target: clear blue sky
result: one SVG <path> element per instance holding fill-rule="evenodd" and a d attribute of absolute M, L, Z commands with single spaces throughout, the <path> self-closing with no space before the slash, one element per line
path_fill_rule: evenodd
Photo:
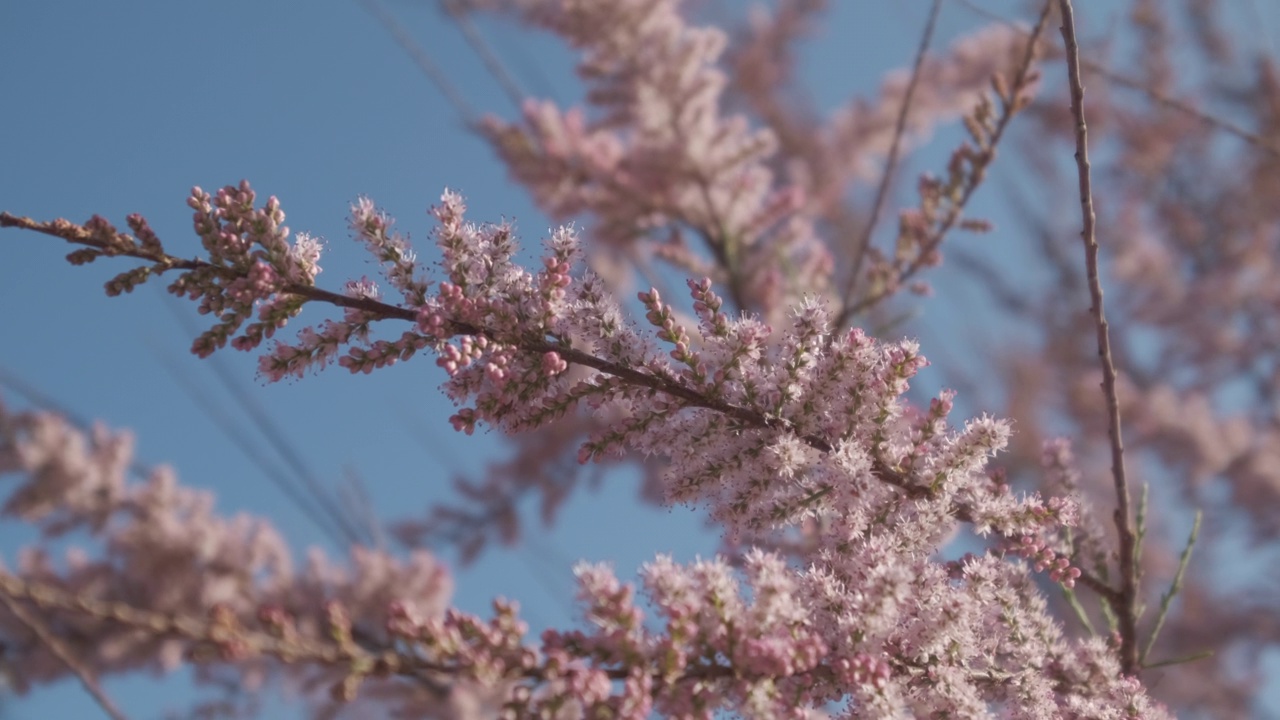
<path fill-rule="evenodd" d="M 400 229 L 429 244 L 427 208 L 447 186 L 467 195 L 473 220 L 515 219 L 527 246 L 538 243 L 547 224 L 485 146 L 462 128 L 459 118 L 379 24 L 355 2 L 295 3 L 230 1 L 221 3 L 44 1 L 0 4 L 0 83 L 6 100 L 0 114 L 0 209 L 44 219 L 102 214 L 120 225 L 131 211 L 146 214 L 172 253 L 198 253 L 184 199 L 193 184 L 212 189 L 248 178 L 262 195 L 279 196 L 293 230 L 322 235 L 329 241 L 320 282 L 326 288 L 374 271 L 346 230 L 347 205 L 366 194 L 397 217 Z M 207 409 L 187 395 L 171 370 L 173 366 L 215 395 L 223 394 L 210 367 L 186 353 L 188 340 L 159 284 L 115 300 L 103 297 L 101 282 L 126 266 L 122 261 L 74 269 L 62 259 L 69 248 L 48 238 L 6 230 L 0 237 L 0 366 L 82 415 L 135 431 L 142 461 L 173 464 L 186 483 L 216 491 L 223 512 L 247 511 L 273 518 L 300 554 L 313 544 L 340 553 L 218 430 Z M 333 370 L 300 382 L 258 387 L 252 357 L 227 351 L 220 360 L 248 387 L 327 483 L 337 483 L 347 466 L 359 471 L 382 518 L 399 519 L 450 497 L 449 477 L 459 469 L 475 473 L 503 447 L 496 436 L 456 436 L 445 421 L 452 408 L 436 389 L 442 376 L 427 357 L 366 377 Z M 687 558 L 712 552 L 717 542 L 693 512 L 638 507 L 633 478 L 610 476 L 599 493 L 575 497 L 555 529 L 524 549 L 490 551 L 477 565 L 459 571 L 457 604 L 481 613 L 495 594 L 520 599 L 533 628 L 568 624 L 573 559 L 611 559 L 624 577 L 659 551 Z M 805 78 L 823 105 L 874 92 L 884 71 L 910 63 L 927 3 L 843 3 L 805 58 Z M 516 112 L 433 3 L 389 0 L 387 5 L 478 110 L 513 117 Z M 549 80 L 552 98 L 566 102 L 579 96 L 566 53 L 548 39 L 486 24 L 487 35 L 532 89 L 540 88 L 530 67 Z M 185 681 L 134 679 L 106 686 L 132 718 L 150 718 L 187 704 L 194 695 Z M 76 685 L 64 683 L 6 703 L 8 717 L 94 717 L 99 711 Z M 947 5 L 937 45 L 976 24 L 964 11 Z M 29 533 L 0 525 L 0 554 L 8 564 Z M 950 141 L 919 160 L 941 168 Z M 302 322 L 325 317 L 309 310 Z"/>

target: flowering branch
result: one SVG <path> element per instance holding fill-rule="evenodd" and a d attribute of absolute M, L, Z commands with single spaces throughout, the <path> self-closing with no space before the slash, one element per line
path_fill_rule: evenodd
<path fill-rule="evenodd" d="M 1032 68 L 1038 41 L 1049 17 L 1050 1 L 1046 3 L 1030 34 L 1021 60 L 1016 67 L 1011 83 L 998 75 L 993 78 L 993 88 L 1000 103 L 1000 112 L 994 113 L 989 99 L 985 98 L 973 114 L 966 118 L 965 125 L 976 147 L 964 145 L 953 154 L 946 181 L 925 178 L 921 182 L 921 209 L 918 217 L 905 215 L 901 222 L 893 261 L 882 260 L 869 271 L 875 281 L 870 290 L 855 302 L 847 297 L 836 324 L 843 324 L 892 295 L 919 271 L 940 261 L 938 249 L 950 230 L 958 224 L 964 225 L 962 218 L 965 207 L 985 178 L 986 169 L 995 159 L 996 149 L 1012 119 L 1031 102 L 1028 89 L 1039 77 Z M 971 224 L 971 229 L 983 229 L 987 223 L 977 222 Z"/>
<path fill-rule="evenodd" d="M 871 213 L 855 246 L 853 267 L 846 279 L 841 297 L 849 297 L 856 282 L 885 202 L 896 169 L 899 153 L 914 95 L 941 6 L 941 0 L 935 0 L 926 21 L 913 65 L 910 78 L 900 107 L 884 169 L 873 200 Z"/>
<path fill-rule="evenodd" d="M 662 633 L 644 631 L 630 592 L 601 567 L 578 569 L 594 632 L 548 633 L 539 652 L 522 646 L 514 609 L 501 604 L 491 624 L 455 613 L 423 621 L 395 605 L 385 611 L 388 634 L 414 646 L 411 657 L 361 650 L 343 605 L 326 604 L 323 616 L 336 645 L 288 644 L 291 620 L 261 609 L 282 645 L 242 628 L 241 613 L 217 609 L 208 623 L 97 600 L 79 600 L 12 579 L 1 587 L 57 607 L 210 644 L 227 661 L 260 653 L 342 667 L 334 698 L 349 700 L 366 678 L 381 673 L 448 676 L 482 686 L 515 715 L 568 702 L 644 718 L 655 706 L 675 715 L 728 707 L 764 712 L 848 696 L 858 706 L 891 717 L 901 706 L 964 715 L 1020 687 L 1018 703 L 1093 709 L 1076 688 L 1103 688 L 1104 702 L 1143 703 L 1140 687 L 1118 674 L 1085 670 L 1107 665 L 1101 647 L 1064 645 L 1017 557 L 1069 588 L 1082 574 L 1052 543 L 1057 528 L 1074 524 L 1078 510 L 1071 499 L 1014 498 L 981 470 L 1007 440 L 1007 425 L 986 416 L 949 431 L 952 392 L 943 393 L 923 412 L 909 412 L 900 399 L 924 360 L 913 342 L 881 344 L 861 331 L 834 332 L 825 307 L 811 300 L 795 306 L 782 333 L 752 318 L 731 319 L 708 279 L 687 282 L 698 322 L 695 337 L 654 289 L 637 296 L 667 353 L 631 328 L 596 276 L 571 272 L 579 253 L 577 235 L 568 227 L 553 232 L 537 275 L 514 264 L 515 242 L 507 225 L 478 226 L 465 222 L 462 198 L 447 191 L 433 211 L 446 279 L 431 286 L 392 220 L 364 199 L 352 207 L 351 225 L 407 305 L 385 304 L 372 280 L 349 282 L 344 296 L 316 289 L 319 241 L 302 233 L 292 245 L 275 198 L 258 210 L 246 182 L 211 195 L 196 187 L 189 200 L 209 261 L 171 257 L 141 217 L 129 217 L 133 238 L 96 217 L 84 226 L 0 215 L 0 222 L 86 246 L 68 256 L 75 263 L 121 254 L 150 262 L 107 282 L 108 293 L 127 291 L 153 274 L 181 270 L 169 290 L 197 300 L 216 322 L 192 347 L 201 356 L 226 344 L 247 351 L 271 336 L 310 300 L 344 307 L 344 318 L 300 331 L 296 346 L 278 342 L 260 361 L 260 372 L 273 381 L 326 365 L 348 344 L 339 365 L 363 374 L 431 348 L 449 376 L 445 390 L 464 406 L 450 421 L 468 434 L 481 421 L 514 432 L 549 423 L 583 402 L 605 421 L 579 450 L 580 462 L 634 451 L 668 456 L 667 501 L 704 503 L 730 535 L 748 538 L 816 516 L 828 526 L 804 572 L 758 550 L 747 553 L 744 567 L 753 602 L 747 605 L 723 561 L 681 567 L 661 558 L 646 568 L 646 588 L 668 625 Z M 1003 538 L 998 552 L 943 565 L 929 560 L 958 518 Z M 396 341 L 370 339 L 373 323 L 394 317 L 414 324 Z M 979 614 L 957 626 L 917 622 L 915 613 L 943 616 L 962 605 Z M 977 601 L 993 585 L 1009 590 L 998 604 Z M 611 680 L 625 680 L 621 696 L 611 695 Z M 883 599 L 900 595 L 916 599 L 902 606 Z M 573 365 L 598 374 L 570 373 Z"/>
<path fill-rule="evenodd" d="M 105 691 L 91 670 L 83 665 L 77 657 L 40 617 L 23 607 L 19 599 L 25 597 L 29 598 L 31 594 L 22 592 L 26 587 L 20 583 L 8 582 L 14 579 L 0 571 L 0 602 L 18 621 L 29 629 L 49 651 L 70 670 L 93 699 L 112 720 L 128 720 Z"/>
<path fill-rule="evenodd" d="M 476 321 L 502 310 L 492 297 L 483 304 L 466 300 L 460 286 L 442 285 L 448 303 L 461 311 L 451 316 L 441 312 L 443 307 L 427 302 L 425 284 L 414 278 L 413 259 L 398 237 L 387 233 L 391 222 L 364 202 L 353 208 L 353 227 L 363 233 L 372 250 L 393 266 L 388 276 L 422 308 L 412 309 L 381 302 L 367 289 L 342 295 L 309 285 L 313 273 L 305 275 L 305 282 L 269 282 L 257 289 L 257 299 L 264 301 L 260 314 L 266 320 L 282 305 L 296 314 L 304 301 L 319 301 L 348 309 L 348 327 L 329 325 L 320 335 L 305 329 L 303 348 L 279 345 L 260 364 L 269 379 L 301 374 L 311 364 L 332 356 L 340 339 L 358 337 L 362 328 L 377 320 L 394 319 L 412 321 L 429 335 L 406 334 L 399 343 L 374 342 L 372 354 L 355 348 L 341 363 L 355 373 L 410 357 L 417 349 L 433 343 L 447 351 L 439 363 L 457 374 L 467 353 L 495 353 L 502 366 L 512 361 L 504 347 L 539 360 L 555 377 L 570 365 L 592 368 L 617 383 L 582 382 L 559 399 L 555 391 L 543 401 L 557 415 L 578 398 L 598 396 L 594 404 L 613 394 L 629 398 L 640 388 L 671 398 L 656 405 L 664 415 L 678 408 L 710 410 L 724 417 L 738 433 L 750 428 L 775 436 L 791 436 L 816 451 L 828 455 L 836 452 L 846 429 L 807 427 L 777 412 L 783 405 L 761 405 L 753 370 L 735 359 L 712 379 L 703 357 L 684 349 L 690 340 L 673 323 L 656 290 L 640 296 L 650 308 L 649 320 L 663 328 L 659 337 L 677 345 L 672 355 L 690 367 L 678 373 L 647 359 L 638 368 L 631 365 L 649 352 L 626 332 L 613 344 L 613 358 L 574 348 L 572 328 L 555 329 L 553 324 L 539 328 L 497 327 Z M 139 216 L 131 216 L 130 223 L 143 241 L 117 232 L 98 217 L 82 227 L 62 220 L 43 223 L 0 213 L 0 226 L 21 227 L 87 246 L 102 255 L 123 255 L 151 261 L 153 267 L 126 272 L 107 283 L 109 293 L 130 289 L 135 281 L 173 269 L 186 271 L 169 289 L 204 297 L 205 306 L 226 288 L 237 288 L 244 272 L 286 277 L 296 252 L 276 249 L 283 267 L 279 273 L 261 270 L 262 257 L 245 251 L 231 264 L 179 258 L 167 254 Z M 935 501 L 946 496 L 950 514 L 985 528 L 995 519 L 980 509 L 984 502 L 943 493 L 941 485 L 915 479 L 901 460 L 873 452 L 869 471 L 881 481 L 905 492 L 906 499 Z M 750 323 L 729 323 L 707 281 L 689 284 L 706 322 L 715 323 L 703 329 L 729 343 L 744 342 L 748 345 L 727 352 L 759 355 L 768 328 Z M 227 243 L 226 231 L 212 230 L 209 222 L 237 227 L 242 214 L 255 217 L 281 215 L 273 198 L 261 214 L 247 213 L 254 198 L 246 183 L 237 188 L 228 187 L 219 193 L 213 220 L 204 219 L 206 210 L 197 213 L 197 227 Z M 906 390 L 906 379 L 925 363 L 911 345 L 892 350 L 886 369 L 892 377 L 873 381 L 887 389 Z M 498 423 L 524 414 L 532 398 L 525 395 L 517 406 L 502 404 L 482 414 L 466 409 L 453 418 L 456 427 L 469 430 L 485 414 Z M 446 245 L 457 242 L 461 228 L 461 201 L 446 193 L 446 204 L 436 212 L 445 225 L 441 243 Z M 774 514 L 801 512 L 834 490 L 830 482 L 820 482 L 773 510 Z M 816 307 L 810 307 L 814 348 L 807 352 L 839 353 L 839 345 L 830 345 L 826 321 Z M 611 454 L 613 444 L 632 433 L 604 430 L 582 450 L 581 459 Z M 247 350 L 283 324 L 284 315 L 272 323 L 253 326 L 233 344 Z M 567 235 L 555 242 L 566 243 L 547 261 L 556 274 L 567 272 L 573 239 Z M 230 317 L 215 327 L 217 339 L 224 343 L 249 311 L 232 307 Z M 566 274 L 547 275 L 554 284 L 547 299 L 557 304 L 570 281 Z M 617 334 L 616 310 L 602 305 L 604 325 L 590 332 Z M 744 373 L 745 403 L 731 401 L 729 377 Z M 586 278 L 580 302 L 606 303 L 591 277 Z M 871 348 L 875 343 L 857 330 L 845 337 L 851 348 Z M 440 342 L 454 335 L 478 339 L 479 345 L 464 339 L 462 356 Z M 859 397 L 867 391 L 849 383 L 865 382 L 856 376 L 822 381 L 839 383 Z M 455 260 L 454 280 L 468 283 L 463 265 L 472 262 L 464 255 Z M 213 348 L 209 332 L 196 341 L 194 350 L 201 355 Z M 883 423 L 892 416 L 881 410 L 874 442 L 885 443 Z M 208 196 L 198 189 L 192 195 L 192 206 L 205 207 Z M 825 372 L 835 372 L 851 359 L 838 356 Z M 516 420 L 513 429 L 544 423 L 544 419 Z M 504 383 L 504 372 L 492 363 L 486 373 Z M 494 228 L 493 241 L 503 242 L 505 228 Z M 69 255 L 73 262 L 86 260 L 82 250 Z M 473 380 L 467 379 L 459 390 L 470 394 Z M 309 248 L 314 241 L 303 234 L 299 244 Z M 287 228 L 275 227 L 275 234 L 287 237 Z M 481 390 L 481 403 L 492 396 Z"/>

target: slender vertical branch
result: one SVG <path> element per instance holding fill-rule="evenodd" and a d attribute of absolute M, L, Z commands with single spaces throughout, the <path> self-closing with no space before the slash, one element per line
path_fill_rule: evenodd
<path fill-rule="evenodd" d="M 91 669 L 85 666 L 51 629 L 36 614 L 31 612 L 9 593 L 5 587 L 0 587 L 0 604 L 4 605 L 17 621 L 29 629 L 44 646 L 75 675 L 81 684 L 108 716 L 114 720 L 128 720 L 127 716 L 119 709 L 101 686 Z"/>
<path fill-rule="evenodd" d="M 1081 78 L 1079 50 L 1074 24 L 1073 9 L 1070 0 L 1059 0 L 1070 88 L 1071 108 L 1075 123 L 1076 150 L 1083 229 L 1081 235 L 1084 244 L 1087 275 L 1097 335 L 1098 353 L 1103 376 L 1102 385 L 1107 411 L 1112 460 L 1112 474 L 1117 503 L 1114 518 L 1119 538 L 1120 594 L 1112 603 L 1118 618 L 1121 645 L 1120 652 L 1121 668 L 1125 675 L 1135 675 L 1139 668 L 1136 628 L 1137 572 L 1134 551 L 1136 544 L 1128 485 L 1126 478 L 1120 412 L 1116 386 L 1116 373 L 1111 350 L 1108 322 L 1105 315 L 1098 262 L 1099 248 L 1096 236 L 1096 216 L 1093 205 L 1090 166 L 1087 144 L 1087 128 L 1084 112 L 1084 90 Z"/>
<path fill-rule="evenodd" d="M 469 18 L 457 0 L 444 0 L 441 4 L 443 10 L 456 25 L 466 41 L 478 55 L 488 71 L 493 76 L 509 99 L 517 109 L 522 108 L 527 95 L 497 54 Z"/>
<path fill-rule="evenodd" d="M 883 209 L 897 164 L 900 148 L 919 78 L 940 10 L 941 0 L 934 0 L 917 51 L 912 71 L 899 112 L 884 170 L 874 199 L 871 213 L 855 247 L 853 264 L 846 279 L 841 297 L 849 304 L 854 286 L 871 242 L 871 238 Z"/>

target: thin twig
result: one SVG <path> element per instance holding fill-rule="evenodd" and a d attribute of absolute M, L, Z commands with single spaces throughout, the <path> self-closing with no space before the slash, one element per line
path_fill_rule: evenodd
<path fill-rule="evenodd" d="M 1110 606 L 1119 600 L 1119 593 L 1109 585 L 1106 579 L 1094 575 L 1081 567 L 1081 573 L 1076 582 L 1087 587 L 1101 597 L 1106 602 L 1106 606 Z"/>
<path fill-rule="evenodd" d="M 485 67 L 498 83 L 516 108 L 521 108 L 527 95 L 483 36 L 456 0 L 443 0 L 440 6 L 455 24 L 467 42 L 480 58 Z"/>
<path fill-rule="evenodd" d="M 1145 666 L 1147 669 L 1154 669 L 1176 665 L 1184 664 L 1208 658 L 1213 656 L 1215 652 L 1211 650 L 1205 650 L 1189 655 L 1177 658 L 1155 662 Z"/>
<path fill-rule="evenodd" d="M 1188 115 L 1211 127 L 1217 128 L 1275 156 L 1280 156 L 1280 148 L 1270 141 L 1227 120 L 1209 114 L 1181 100 L 1163 93 L 1137 80 L 1117 73 L 1099 64 L 1085 62 L 1087 69 L 1122 87 L 1142 92 L 1155 102 L 1168 108 Z"/>
<path fill-rule="evenodd" d="M 101 686 L 91 669 L 85 666 L 51 629 L 35 614 L 29 611 L 11 594 L 6 586 L 0 584 L 0 601 L 18 621 L 29 629 L 50 652 L 74 674 L 85 689 L 112 720 L 128 720 L 127 716 L 119 709 Z"/>
<path fill-rule="evenodd" d="M 468 126 L 473 128 L 478 115 L 441 69 L 398 21 L 385 7 L 380 0 L 357 0 L 361 7 L 378 21 L 397 43 L 410 57 L 418 68 L 437 88 Z"/>
<path fill-rule="evenodd" d="M 1087 611 L 1080 602 L 1077 594 L 1072 587 L 1063 586 L 1062 590 L 1064 599 L 1091 636 L 1096 637 L 1097 633 Z M 1070 549 L 1070 556 L 1074 557 L 1077 552 L 1073 534 L 1070 527 L 1065 529 L 1067 543 Z"/>
<path fill-rule="evenodd" d="M 1139 80 L 1120 74 L 1101 63 L 1082 57 L 1079 62 L 1083 68 L 1089 72 L 1100 76 L 1120 87 L 1139 92 L 1145 95 L 1151 100 L 1172 110 L 1188 115 L 1209 126 L 1240 139 L 1273 155 L 1280 156 L 1280 147 L 1263 137 L 1229 121 L 1209 114 L 1193 106 L 1187 102 L 1166 94 Z M 978 5 L 972 0 L 958 0 L 959 3 L 982 17 L 999 22 L 1019 32 L 1027 32 L 1015 23 L 997 14 Z"/>
<path fill-rule="evenodd" d="M 1141 584 L 1143 569 L 1141 562 L 1142 554 L 1147 532 L 1147 519 L 1149 507 L 1149 483 L 1143 483 L 1141 496 L 1136 509 L 1135 540 L 1133 551 L 1133 558 L 1136 583 Z M 1136 610 L 1135 620 L 1140 618 L 1144 610 L 1140 607 Z"/>
<path fill-rule="evenodd" d="M 1144 665 L 1162 629 L 1170 607 L 1173 600 L 1182 588 L 1186 569 L 1188 566 L 1192 551 L 1197 540 L 1202 520 L 1202 513 L 1197 511 L 1192 528 L 1185 546 L 1181 554 L 1178 567 L 1169 589 L 1161 598 L 1160 610 L 1154 627 L 1146 645 L 1141 654 L 1140 660 Z"/>
<path fill-rule="evenodd" d="M 205 414 L 218 428 L 262 473 L 278 489 L 339 548 L 362 543 L 360 535 L 326 490 L 318 485 L 313 477 L 295 468 L 295 476 L 281 469 L 256 443 L 254 435 L 248 427 L 222 410 L 213 400 L 212 393 L 207 391 L 187 373 L 175 359 L 165 353 L 160 353 L 158 358 L 187 394 L 202 408 Z M 278 453 L 280 440 L 267 433 L 266 438 L 269 443 L 275 442 Z M 256 424 L 260 419 L 250 411 L 245 411 Z M 233 396 L 237 388 L 232 387 Z"/>
<path fill-rule="evenodd" d="M 920 243 L 915 259 L 897 274 L 895 285 L 900 285 L 922 270 L 954 226 L 958 224 L 970 200 L 985 178 L 986 169 L 994 160 L 996 151 L 1013 117 L 1024 107 L 1025 97 L 1023 92 L 1032 77 L 1031 66 L 1035 58 L 1036 45 L 1049 16 L 1052 0 L 1046 0 L 1036 24 L 1032 30 L 1024 54 L 1019 63 L 1007 98 L 1002 98 L 1002 110 L 985 145 L 974 159 L 970 177 L 964 183 L 957 198 L 951 202 L 946 214 Z M 853 305 L 844 297 L 843 307 L 833 323 L 838 327 L 896 292 L 889 284 L 876 292 L 870 293 Z"/>
<path fill-rule="evenodd" d="M 1099 248 L 1096 236 L 1096 215 L 1094 210 L 1087 142 L 1087 128 L 1084 111 L 1084 91 L 1071 0 L 1059 0 L 1071 98 L 1071 109 L 1075 122 L 1076 152 L 1083 229 L 1081 235 L 1084 246 L 1087 274 L 1096 329 L 1099 359 L 1103 376 L 1102 386 L 1107 409 L 1112 461 L 1112 474 L 1117 503 L 1114 519 L 1119 537 L 1120 591 L 1116 609 L 1121 639 L 1121 670 L 1126 675 L 1135 675 L 1139 668 L 1136 629 L 1137 574 L 1134 553 L 1136 541 L 1124 462 L 1124 451 L 1116 377 L 1103 301 L 1103 293 L 1098 265 Z"/>
<path fill-rule="evenodd" d="M 870 245 L 871 239 L 888 196 L 888 191 L 897 166 L 899 154 L 915 92 L 927 52 L 933 36 L 942 0 L 934 0 L 917 49 L 912 71 L 898 115 L 884 171 L 877 188 L 873 202 L 871 214 L 855 247 L 854 261 L 843 287 L 841 297 L 848 302 Z"/>
<path fill-rule="evenodd" d="M 1077 593 L 1072 589 L 1064 587 L 1062 591 L 1063 597 L 1066 602 L 1082 625 L 1087 631 L 1091 637 L 1096 637 L 1097 633 L 1095 628 L 1092 623 L 1087 611 L 1080 602 Z"/>
<path fill-rule="evenodd" d="M 225 363 L 215 361 L 211 367 L 227 394 L 257 428 L 261 439 L 282 459 L 292 472 L 292 478 L 277 468 L 254 459 L 265 472 L 274 471 L 277 485 L 291 485 L 297 493 L 310 496 L 333 523 L 329 531 L 336 529 L 343 538 L 334 538 L 352 544 L 372 542 L 374 533 L 371 528 L 361 526 L 359 520 L 344 511 L 343 505 L 318 480 L 318 475 L 303 458 L 303 454 L 286 437 L 279 424 L 274 421 L 258 400 L 239 384 Z M 250 449 L 253 445 L 249 432 L 235 423 L 222 421 L 223 431 L 233 438 L 238 435 L 244 439 L 236 442 L 248 456 L 262 458 L 263 454 Z M 208 409 L 214 406 L 210 395 L 201 391 L 190 375 L 183 372 L 177 363 L 172 363 L 171 371 L 182 383 L 190 395 L 203 397 L 202 405 Z M 167 302 L 166 306 L 188 334 L 194 336 L 199 334 L 189 315 L 178 311 L 178 302 Z"/>

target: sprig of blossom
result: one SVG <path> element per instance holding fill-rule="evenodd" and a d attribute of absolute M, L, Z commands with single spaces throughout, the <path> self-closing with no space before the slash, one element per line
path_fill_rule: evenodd
<path fill-rule="evenodd" d="M 840 497 L 856 508 L 858 503 L 843 491 L 868 475 L 914 512 L 936 517 L 939 530 L 959 517 L 1009 537 L 1040 533 L 1043 517 L 989 484 L 980 469 L 1007 441 L 1008 425 L 988 418 L 971 421 L 958 433 L 943 433 L 949 396 L 933 405 L 931 438 L 923 444 L 901 398 L 914 374 L 927 363 L 913 342 L 879 343 L 858 329 L 837 334 L 822 303 L 809 300 L 796 309 L 789 328 L 779 332 L 751 317 L 727 318 L 708 278 L 688 283 L 701 336 L 695 343 L 654 289 L 639 295 L 657 332 L 651 339 L 623 320 L 624 312 L 590 272 L 570 273 L 580 254 L 576 231 L 563 227 L 549 238 L 542 272 L 533 274 L 515 263 L 516 241 L 510 226 L 467 223 L 463 198 L 448 190 L 433 212 L 445 279 L 431 287 L 404 264 L 411 255 L 403 241 L 365 242 L 380 258 L 392 243 L 396 260 L 385 270 L 395 284 L 426 293 L 418 307 L 383 304 L 367 278 L 355 283 L 341 296 L 295 282 L 277 286 L 272 301 L 299 308 L 309 299 L 343 306 L 344 318 L 300 331 L 298 344 L 276 343 L 259 368 L 274 381 L 333 359 L 342 345 L 352 345 L 338 362 L 352 372 L 368 372 L 430 348 L 449 376 L 444 390 L 463 407 L 450 419 L 455 428 L 470 432 L 481 422 L 512 432 L 539 427 L 584 404 L 604 421 L 579 451 L 581 461 L 636 452 L 669 458 L 665 480 L 669 502 L 703 502 L 732 536 L 792 524 L 813 514 L 843 513 Z M 219 192 L 217 204 L 196 192 L 196 226 L 216 262 L 185 261 L 188 269 L 175 283 L 206 300 L 235 279 L 199 284 L 212 271 L 231 273 L 225 259 L 254 245 L 279 247 L 279 227 L 259 241 L 216 227 L 240 228 L 252 218 L 263 232 L 284 216 L 274 199 L 261 212 L 252 209 L 253 192 L 244 184 Z M 415 326 L 395 340 L 373 340 L 371 323 L 384 319 L 412 320 Z M 292 254 L 267 251 L 240 272 L 253 276 L 259 263 L 275 262 L 269 273 L 285 278 Z M 355 210 L 367 227 L 388 228 L 390 220 L 365 200 Z M 75 243 L 83 240 L 79 232 L 46 228 Z M 930 531 L 920 534 L 921 550 L 940 536 Z M 223 318 L 211 333 L 229 326 Z M 574 364 L 587 372 L 566 373 Z"/>
<path fill-rule="evenodd" d="M 817 241 L 811 221 L 801 212 L 807 202 L 803 191 L 777 182 L 767 163 L 777 148 L 771 131 L 752 127 L 745 116 L 724 113 L 722 94 L 728 81 L 718 62 L 729 39 L 721 29 L 687 23 L 674 0 L 628 0 L 594 3 L 563 3 L 558 0 L 474 0 L 461 5 L 510 12 L 530 24 L 555 33 L 581 53 L 580 74 L 588 81 L 587 107 L 564 110 L 549 102 L 528 100 L 522 124 L 487 117 L 480 128 L 517 179 L 526 186 L 549 215 L 559 220 L 586 215 L 594 240 L 622 251 L 641 243 L 686 271 L 708 271 L 730 288 L 735 304 L 773 317 L 804 291 L 819 291 L 834 267 L 830 252 Z M 715 262 L 702 260 L 685 236 L 693 235 Z"/>
<path fill-rule="evenodd" d="M 1042 713 L 1072 707 L 1078 689 L 1051 684 L 1074 652 L 1053 623 L 1024 566 L 1010 559 L 1020 553 L 1068 585 L 1075 578 L 1037 538 L 1073 515 L 1061 501 L 1014 497 L 986 475 L 985 464 L 1008 441 L 1008 424 L 984 416 L 948 430 L 951 395 L 943 394 L 923 416 L 902 400 L 914 374 L 928 364 L 913 341 L 883 343 L 858 330 L 836 331 L 821 301 L 797 304 L 781 331 L 751 317 L 729 318 L 708 278 L 687 283 L 699 328 L 695 336 L 654 289 L 639 294 L 651 331 L 641 332 L 590 271 L 573 272 L 581 253 L 572 227 L 553 232 L 537 274 L 516 264 L 517 244 L 511 226 L 470 224 L 460 195 L 446 191 L 433 211 L 442 278 L 433 285 L 419 275 L 411 249 L 385 232 L 391 221 L 364 201 L 355 210 L 367 232 L 357 233 L 384 263 L 387 279 L 414 305 L 386 305 L 369 279 L 349 283 L 343 296 L 298 283 L 269 283 L 251 298 L 269 289 L 286 303 L 324 300 L 344 308 L 344 317 L 301 332 L 297 347 L 278 342 L 261 366 L 271 380 L 332 357 L 343 343 L 351 346 L 339 362 L 353 372 L 365 372 L 429 348 L 448 376 L 443 389 L 462 406 L 450 422 L 468 433 L 482 422 L 512 432 L 541 427 L 582 405 L 599 416 L 599 427 L 581 448 L 581 461 L 633 452 L 665 457 L 668 501 L 702 503 L 729 534 L 744 537 L 818 517 L 825 527 L 804 570 L 759 550 L 746 554 L 741 581 L 724 560 L 681 566 L 660 558 L 644 572 L 646 591 L 667 628 L 656 634 L 644 627 L 632 594 L 598 567 L 578 571 L 594 632 L 550 633 L 538 652 L 524 648 L 514 609 L 500 605 L 491 624 L 454 613 L 433 621 L 395 613 L 387 629 L 425 653 L 387 668 L 409 672 L 423 663 L 502 700 L 503 707 L 517 717 L 536 708 L 626 709 L 635 718 L 655 709 L 677 715 L 735 709 L 766 715 L 843 700 L 864 716 L 897 717 L 908 713 L 980 715 L 1015 688 L 1046 687 L 1052 690 L 1017 702 Z M 282 277 L 294 255 L 264 250 L 253 265 L 226 260 L 251 245 L 247 238 L 223 229 L 208 262 L 187 261 L 179 284 L 212 268 L 238 268 L 245 277 Z M 1020 541 L 1008 558 L 988 554 L 952 568 L 930 559 L 960 520 Z M 346 698 L 373 668 L 354 644 L 339 606 L 324 609 L 342 662 L 351 666 L 336 692 Z M 197 228 L 212 236 L 209 219 L 277 217 L 277 203 L 255 212 L 247 184 L 218 194 L 225 212 L 197 212 Z M 374 339 L 374 324 L 391 318 L 413 323 L 396 342 Z M 250 635 L 228 652 L 267 648 Z M 44 231 L 77 242 L 81 231 L 47 227 Z M 237 278 L 219 275 L 212 288 L 238 288 Z M 276 247 L 279 231 L 259 244 Z M 624 680 L 617 697 L 611 681 Z"/>

